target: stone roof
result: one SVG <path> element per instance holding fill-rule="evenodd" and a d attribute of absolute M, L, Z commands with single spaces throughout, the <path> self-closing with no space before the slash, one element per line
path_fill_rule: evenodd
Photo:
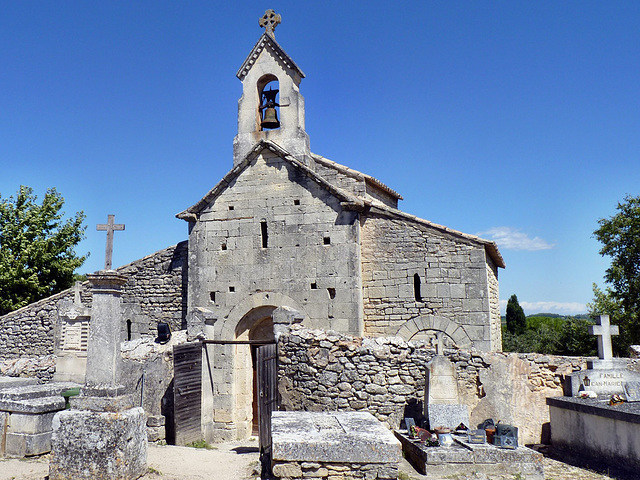
<path fill-rule="evenodd" d="M 197 220 L 197 215 L 222 193 L 235 178 L 245 169 L 246 169 L 253 159 L 266 149 L 274 153 L 300 171 L 313 181 L 329 191 L 339 199 L 343 208 L 355 210 L 360 210 L 364 209 L 366 205 L 364 200 L 347 192 L 344 190 L 335 186 L 327 181 L 307 166 L 295 158 L 281 147 L 273 142 L 265 140 L 260 140 L 241 162 L 232 168 L 202 199 L 192 206 L 176 215 L 176 217 L 187 221 L 193 221 Z"/>
<path fill-rule="evenodd" d="M 242 81 L 251 69 L 262 51 L 268 46 L 269 46 L 277 57 L 283 62 L 285 66 L 295 71 L 301 78 L 305 77 L 304 73 L 276 41 L 275 39 L 266 33 L 264 33 L 260 38 L 251 51 L 236 74 L 237 77 Z"/>
<path fill-rule="evenodd" d="M 377 179 L 371 176 L 335 162 L 319 155 L 311 153 L 311 155 L 316 162 L 324 166 L 334 169 L 343 174 L 358 180 L 366 182 L 383 191 L 393 197 L 399 200 L 404 199 L 401 195 Z"/>

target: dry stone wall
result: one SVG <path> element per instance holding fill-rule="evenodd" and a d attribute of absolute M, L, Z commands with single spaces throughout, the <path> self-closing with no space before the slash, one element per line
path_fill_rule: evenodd
<path fill-rule="evenodd" d="M 361 338 L 293 326 L 290 332 L 279 339 L 279 389 L 282 407 L 286 410 L 325 411 L 368 411 L 392 428 L 398 428 L 403 417 L 423 411 L 426 364 L 436 352 L 422 341 L 408 342 L 396 337 Z M 538 443 L 547 439 L 549 418 L 546 397 L 563 395 L 564 377 L 574 371 L 586 368 L 586 358 L 549 356 L 538 354 L 494 353 L 454 350 L 446 350 L 446 355 L 455 364 L 461 402 L 469 407 L 472 427 L 488 418 L 519 426 L 521 443 Z"/>

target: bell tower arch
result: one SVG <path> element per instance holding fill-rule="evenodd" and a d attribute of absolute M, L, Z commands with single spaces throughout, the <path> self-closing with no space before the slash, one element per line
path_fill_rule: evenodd
<path fill-rule="evenodd" d="M 268 9 L 259 22 L 266 30 L 255 45 L 236 75 L 242 82 L 242 95 L 238 102 L 238 132 L 234 140 L 234 166 L 240 163 L 259 141 L 268 140 L 277 144 L 300 161 L 308 166 L 312 161 L 310 153 L 309 137 L 305 130 L 305 119 L 304 98 L 300 93 L 299 86 L 304 74 L 276 41 L 274 31 L 281 17 Z M 272 85 L 275 81 L 277 86 Z"/>

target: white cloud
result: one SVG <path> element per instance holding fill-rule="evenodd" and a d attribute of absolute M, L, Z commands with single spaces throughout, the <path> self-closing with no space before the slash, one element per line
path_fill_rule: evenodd
<path fill-rule="evenodd" d="M 574 315 L 587 313 L 587 308 L 584 303 L 574 302 L 564 302 L 542 301 L 533 302 L 519 301 L 520 306 L 522 307 L 526 315 L 530 315 L 538 313 L 554 313 L 562 315 Z M 502 315 L 506 312 L 507 300 L 501 300 L 500 304 Z"/>
<path fill-rule="evenodd" d="M 477 236 L 488 238 L 496 242 L 500 248 L 512 250 L 521 250 L 534 251 L 551 249 L 555 246 L 539 237 L 530 238 L 529 235 L 511 227 L 494 227 L 486 231 L 478 233 Z"/>

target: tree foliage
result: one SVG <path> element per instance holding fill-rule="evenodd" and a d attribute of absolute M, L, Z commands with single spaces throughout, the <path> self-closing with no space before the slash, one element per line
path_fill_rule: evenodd
<path fill-rule="evenodd" d="M 39 205 L 31 187 L 21 186 L 16 195 L 3 199 L 0 195 L 0 315 L 22 307 L 30 303 L 59 292 L 71 286 L 74 279 L 74 271 L 83 264 L 87 256 L 77 256 L 74 249 L 83 238 L 86 227 L 82 225 L 85 217 L 84 212 L 77 212 L 73 218 L 64 220 L 62 210 L 64 199 L 54 188 L 48 190 Z"/>
<path fill-rule="evenodd" d="M 594 323 L 588 320 L 571 317 L 565 318 L 536 316 L 526 318 L 526 330 L 520 334 L 513 334 L 508 331 L 503 331 L 503 350 L 524 353 L 534 352 L 546 354 L 578 356 L 595 356 L 597 352 L 597 340 L 595 336 L 589 334 L 588 327 Z"/>
<path fill-rule="evenodd" d="M 506 310 L 506 323 L 508 331 L 513 334 L 519 335 L 525 332 L 526 328 L 526 317 L 523 310 L 518 301 L 517 297 L 514 293 L 508 300 Z"/>
<path fill-rule="evenodd" d="M 600 219 L 598 223 L 600 227 L 594 231 L 594 236 L 603 244 L 600 254 L 611 258 L 611 265 L 606 271 L 605 280 L 608 285 L 604 291 L 594 285 L 594 301 L 588 305 L 591 315 L 610 314 L 613 323 L 620 325 L 620 335 L 614 338 L 614 348 L 618 354 L 626 354 L 630 345 L 640 343 L 640 196 L 635 197 L 627 196 L 622 203 L 618 203 L 616 214 L 609 218 Z"/>

